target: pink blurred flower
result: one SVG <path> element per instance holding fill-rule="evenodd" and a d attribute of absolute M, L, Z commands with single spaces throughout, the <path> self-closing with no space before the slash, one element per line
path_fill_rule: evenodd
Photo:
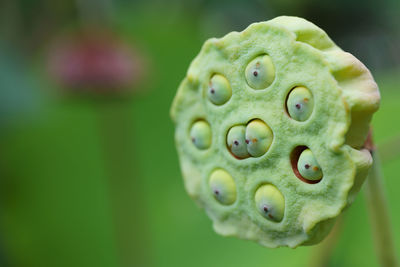
<path fill-rule="evenodd" d="M 60 83 L 67 88 L 77 90 L 103 92 L 127 91 L 132 90 L 142 77 L 144 73 L 145 66 L 141 55 L 131 47 L 107 34 L 90 33 L 66 37 L 57 40 L 50 51 L 48 65 L 50 74 Z"/>

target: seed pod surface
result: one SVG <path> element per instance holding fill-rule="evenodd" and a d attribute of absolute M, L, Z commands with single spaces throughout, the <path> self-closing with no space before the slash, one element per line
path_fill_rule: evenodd
<path fill-rule="evenodd" d="M 354 201 L 372 163 L 370 152 L 363 148 L 372 115 L 378 109 L 380 98 L 378 87 L 367 68 L 353 56 L 336 46 L 326 33 L 315 25 L 301 18 L 282 16 L 269 21 L 252 24 L 242 32 L 232 32 L 219 39 L 215 38 L 206 41 L 197 57 L 192 62 L 177 92 L 171 110 L 171 115 L 176 125 L 175 138 L 185 187 L 189 195 L 204 209 L 212 220 L 215 231 L 223 235 L 232 235 L 240 238 L 253 240 L 268 247 L 311 245 L 319 242 L 328 234 L 337 216 Z"/>

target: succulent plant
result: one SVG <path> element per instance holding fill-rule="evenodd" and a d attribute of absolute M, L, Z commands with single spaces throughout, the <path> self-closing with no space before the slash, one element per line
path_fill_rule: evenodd
<path fill-rule="evenodd" d="M 353 56 L 337 47 L 324 31 L 302 18 L 282 16 L 266 22 L 254 23 L 242 32 L 232 32 L 220 39 L 213 38 L 205 42 L 199 54 L 193 61 L 177 92 L 171 110 L 171 115 L 176 125 L 175 139 L 186 189 L 189 195 L 206 210 L 213 223 L 215 231 L 221 234 L 252 240 L 268 247 L 309 245 L 317 243 L 326 236 L 338 215 L 352 203 L 365 179 L 372 162 L 370 152 L 363 148 L 372 115 L 379 107 L 380 95 L 376 83 L 367 68 Z M 199 120 L 205 121 L 210 128 L 211 144 L 206 148 L 193 146 L 190 128 Z M 215 98 L 209 90 L 214 83 L 224 96 Z"/>

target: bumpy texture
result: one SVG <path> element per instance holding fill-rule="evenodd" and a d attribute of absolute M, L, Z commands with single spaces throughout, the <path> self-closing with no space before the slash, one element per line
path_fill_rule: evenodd
<path fill-rule="evenodd" d="M 220 39 L 211 39 L 206 42 L 197 57 L 193 60 L 186 76 L 179 88 L 171 109 L 171 115 L 176 125 L 175 138 L 186 189 L 190 196 L 205 209 L 218 233 L 256 241 L 267 247 L 310 245 L 318 242 L 327 235 L 336 217 L 353 201 L 365 178 L 372 161 L 370 154 L 363 146 L 369 127 L 371 116 L 378 108 L 380 98 L 378 88 L 367 68 L 352 55 L 343 51 L 334 44 L 323 30 L 303 19 L 295 17 L 279 17 L 266 22 L 254 23 L 242 32 L 233 32 Z M 270 146 L 261 146 L 266 152 L 251 156 L 251 146 L 259 140 L 246 140 L 244 130 L 254 118 L 264 122 L 272 132 Z M 297 87 L 305 87 L 312 95 L 313 104 L 306 107 L 313 109 L 304 117 L 290 116 L 287 103 L 290 92 Z M 323 173 L 321 180 L 309 180 L 301 175 L 297 167 L 299 156 L 306 149 L 310 149 Z M 208 96 L 211 78 L 217 74 L 223 76 L 229 83 L 232 94 L 216 105 Z M 200 120 L 206 121 L 211 127 L 211 145 L 206 149 L 198 149 L 190 137 L 191 127 Z M 222 190 L 217 193 L 230 192 L 235 188 L 235 198 L 230 195 L 217 197 L 210 185 L 210 178 L 217 169 L 234 180 L 219 178 Z M 298 103 L 289 103 L 294 105 L 293 115 L 306 104 L 310 95 L 306 92 L 303 99 L 300 91 Z M 233 152 L 235 141 L 245 142 L 240 144 L 243 157 L 236 157 Z M 227 141 L 227 135 L 231 128 L 243 129 Z M 229 201 L 217 201 L 228 197 Z"/>

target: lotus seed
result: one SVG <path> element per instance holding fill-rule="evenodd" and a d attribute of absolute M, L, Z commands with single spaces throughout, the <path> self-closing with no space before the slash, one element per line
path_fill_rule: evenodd
<path fill-rule="evenodd" d="M 295 120 L 299 121 L 303 121 L 307 120 L 310 116 L 313 110 L 314 103 L 312 94 L 311 93 L 307 88 L 303 87 L 295 87 L 290 93 L 288 97 L 287 104 L 287 109 L 290 116 Z"/>
<path fill-rule="evenodd" d="M 239 158 L 245 158 L 249 156 L 247 149 L 245 140 L 246 132 L 246 127 L 243 125 L 239 125 L 231 128 L 228 133 L 227 138 L 227 144 L 230 150 L 233 155 Z"/>
<path fill-rule="evenodd" d="M 216 105 L 221 105 L 225 103 L 231 98 L 232 92 L 230 84 L 224 76 L 217 74 L 212 77 L 210 81 L 209 86 L 207 93 L 207 95 L 210 101 Z"/>
<path fill-rule="evenodd" d="M 233 204 L 236 200 L 236 185 L 231 175 L 226 171 L 221 169 L 217 169 L 211 174 L 209 182 L 209 187 L 214 196 L 217 201 L 224 205 L 229 205 Z"/>
<path fill-rule="evenodd" d="M 321 179 L 323 175 L 322 170 L 310 149 L 305 149 L 301 154 L 298 161 L 297 166 L 298 170 L 302 177 L 308 180 L 316 181 Z"/>
<path fill-rule="evenodd" d="M 254 157 L 259 157 L 267 152 L 272 142 L 273 134 L 271 130 L 266 123 L 259 119 L 255 119 L 248 124 L 246 128 L 246 139 L 245 141 L 247 145 L 247 150 L 250 155 Z"/>
<path fill-rule="evenodd" d="M 256 206 L 260 214 L 269 220 L 277 222 L 281 221 L 284 215 L 285 203 L 284 198 L 282 194 L 275 186 L 270 184 L 266 184 L 258 188 L 255 195 L 255 200 Z"/>
<path fill-rule="evenodd" d="M 203 120 L 199 120 L 194 123 L 190 131 L 190 135 L 192 142 L 198 149 L 203 150 L 209 148 L 211 144 L 211 130 L 210 126 L 207 122 Z"/>
<path fill-rule="evenodd" d="M 248 85 L 254 89 L 262 89 L 266 88 L 271 85 L 275 77 L 275 68 L 270 57 L 267 55 L 263 55 L 257 57 L 250 62 L 246 68 L 245 73 L 246 78 Z"/>

